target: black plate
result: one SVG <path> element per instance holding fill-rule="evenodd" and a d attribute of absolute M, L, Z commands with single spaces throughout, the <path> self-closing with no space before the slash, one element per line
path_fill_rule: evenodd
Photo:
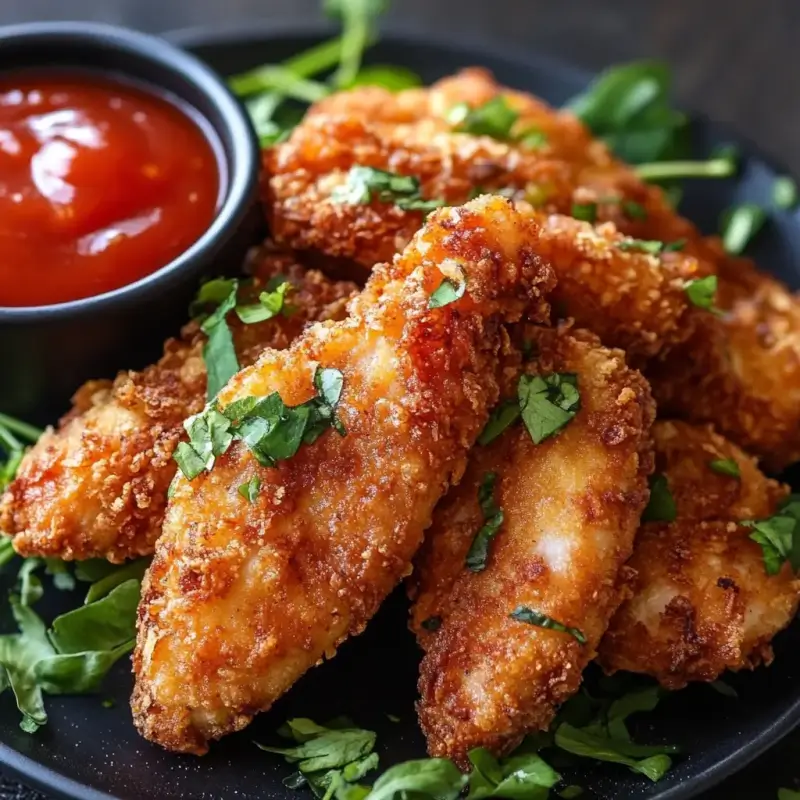
<path fill-rule="evenodd" d="M 377 731 L 383 769 L 394 762 L 425 755 L 413 708 L 419 654 L 406 627 L 406 606 L 399 592 L 388 601 L 364 635 L 347 643 L 332 662 L 311 672 L 269 713 L 261 716 L 248 730 L 217 743 L 206 758 L 170 755 L 140 739 L 133 728 L 127 703 L 131 685 L 127 667 L 120 664 L 107 683 L 115 708 L 103 708 L 101 697 L 47 698 L 50 723 L 34 737 L 21 732 L 10 692 L 0 698 L 0 761 L 29 782 L 65 797 L 98 800 L 111 797 L 138 800 L 179 798 L 241 800 L 298 797 L 280 783 L 291 771 L 279 757 L 257 751 L 251 740 L 266 740 L 288 716 L 307 716 L 322 720 L 346 713 L 360 725 Z M 673 800 L 694 796 L 743 766 L 792 729 L 800 719 L 800 623 L 776 638 L 774 667 L 731 677 L 728 682 L 739 691 L 739 701 L 725 698 L 704 686 L 694 686 L 666 699 L 639 732 L 643 739 L 681 743 L 686 753 L 664 780 L 654 785 L 621 767 L 584 762 L 585 769 L 565 772 L 570 781 L 589 787 L 596 798 L 641 798 Z M 494 71 L 500 80 L 560 104 L 586 84 L 587 75 L 529 54 L 510 55 L 506 47 L 492 52 L 396 34 L 385 36 L 369 55 L 372 62 L 407 64 L 429 81 L 465 66 L 481 63 Z M 278 61 L 312 45 L 326 30 L 282 30 L 259 26 L 227 31 L 183 32 L 173 37 L 226 74 L 269 61 Z M 689 185 L 682 210 L 709 232 L 715 231 L 720 211 L 734 200 L 768 201 L 773 178 L 780 173 L 747 144 L 737 141 L 747 158 L 738 179 Z M 800 216 L 783 212 L 773 218 L 752 252 L 760 263 L 796 287 L 800 286 Z M 711 123 L 700 121 L 695 126 L 697 152 L 703 154 L 731 137 Z M 387 714 L 398 715 L 400 723 L 389 721 Z M 176 313 L 175 330 L 183 320 Z"/>

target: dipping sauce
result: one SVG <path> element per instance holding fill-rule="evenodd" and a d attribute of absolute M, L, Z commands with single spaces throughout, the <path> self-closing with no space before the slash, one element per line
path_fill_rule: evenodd
<path fill-rule="evenodd" d="M 94 296 L 131 283 L 159 269 L 190 246 L 206 230 L 216 211 L 220 185 L 219 166 L 211 145 L 195 121 L 165 99 L 126 84 L 91 75 L 24 75 L 0 77 L 0 306 L 41 306 Z"/>

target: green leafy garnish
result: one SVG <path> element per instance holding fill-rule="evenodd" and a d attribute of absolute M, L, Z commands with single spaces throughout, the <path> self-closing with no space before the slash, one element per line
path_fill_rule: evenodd
<path fill-rule="evenodd" d="M 593 202 L 587 203 L 573 203 L 571 209 L 571 216 L 579 220 L 591 223 L 597 222 L 597 203 Z"/>
<path fill-rule="evenodd" d="M 772 189 L 772 197 L 774 205 L 779 209 L 788 210 L 794 208 L 798 202 L 798 190 L 797 185 L 793 179 L 787 176 L 782 176 L 775 179 Z"/>
<path fill-rule="evenodd" d="M 641 204 L 635 201 L 623 200 L 621 206 L 624 212 L 630 219 L 639 220 L 643 220 L 647 218 L 647 211 Z"/>
<path fill-rule="evenodd" d="M 584 792 L 583 788 L 577 785 L 570 785 L 557 792 L 558 796 L 564 800 L 573 800 L 576 798 L 581 796 Z"/>
<path fill-rule="evenodd" d="M 375 199 L 383 203 L 391 203 L 404 210 L 415 211 L 430 211 L 445 204 L 444 200 L 427 200 L 422 197 L 419 179 L 413 176 L 405 176 L 365 166 L 354 166 L 349 171 L 344 185 L 335 188 L 331 194 L 331 202 L 352 205 L 368 204 Z"/>
<path fill-rule="evenodd" d="M 718 280 L 716 275 L 710 275 L 703 278 L 699 278 L 687 281 L 684 285 L 684 289 L 691 304 L 699 308 L 711 311 L 713 313 L 720 313 L 713 303 L 715 303 Z"/>
<path fill-rule="evenodd" d="M 25 453 L 28 445 L 36 442 L 43 432 L 37 428 L 0 412 L 0 492 L 2 492 L 14 478 Z M 6 562 L 0 557 L 0 564 Z M 13 557 L 13 550 L 8 558 Z M 10 544 L 5 545 L 10 548 Z"/>
<path fill-rule="evenodd" d="M 358 75 L 364 51 L 373 33 L 375 21 L 385 11 L 388 4 L 385 0 L 324 0 L 324 9 L 327 14 L 341 20 L 343 25 L 341 52 L 341 59 L 333 80 L 336 87 L 346 87 L 351 85 Z"/>
<path fill-rule="evenodd" d="M 613 67 L 603 73 L 580 95 L 571 100 L 568 107 L 623 160 L 635 164 L 683 155 L 684 136 L 687 120 L 685 115 L 673 109 L 670 104 L 670 72 L 666 65 L 654 62 L 635 62 L 630 64 Z"/>
<path fill-rule="evenodd" d="M 800 522 L 800 495 L 793 494 L 783 501 L 774 515 L 766 519 L 742 521 L 742 525 L 754 529 L 750 538 L 761 546 L 767 575 L 775 575 L 780 571 L 784 563 L 788 561 L 795 573 L 800 572 L 800 534 L 797 529 Z"/>
<path fill-rule="evenodd" d="M 580 395 L 578 387 L 578 376 L 572 373 L 555 373 L 545 376 L 521 375 L 518 387 L 519 408 L 524 423 L 534 443 L 538 444 L 562 430 L 574 417 L 580 409 Z"/>
<path fill-rule="evenodd" d="M 788 789 L 789 788 L 779 788 L 777 795 L 777 800 L 800 800 L 800 791 Z"/>
<path fill-rule="evenodd" d="M 649 181 L 660 181 L 691 178 L 722 178 L 729 177 L 735 174 L 737 167 L 736 162 L 730 158 L 714 158 L 702 161 L 681 160 L 677 161 L 657 161 L 653 163 L 642 163 L 637 166 L 635 171 L 642 180 Z"/>
<path fill-rule="evenodd" d="M 189 442 L 182 442 L 176 449 L 174 457 L 181 471 L 190 481 L 203 471 L 211 470 L 217 457 L 224 455 L 234 440 L 242 440 L 262 466 L 274 466 L 279 461 L 293 457 L 303 443 L 311 444 L 331 426 L 341 436 L 346 435 L 346 429 L 335 413 L 343 385 L 343 375 L 338 369 L 316 367 L 313 383 L 317 396 L 298 406 L 286 406 L 276 391 L 264 398 L 246 397 L 231 403 L 222 413 L 213 402 L 202 412 L 186 420 L 184 426 L 189 436 Z"/>
<path fill-rule="evenodd" d="M 107 565 L 112 568 L 105 574 L 93 581 L 87 593 L 84 603 L 89 604 L 100 600 L 108 595 L 119 586 L 127 581 L 134 580 L 141 582 L 150 563 L 151 558 L 140 558 L 122 565 Z"/>
<path fill-rule="evenodd" d="M 509 399 L 496 406 L 477 440 L 478 444 L 484 446 L 492 442 L 519 419 L 520 415 L 520 407 L 518 399 Z"/>
<path fill-rule="evenodd" d="M 586 644 L 586 637 L 580 629 L 573 627 L 569 627 L 547 615 L 524 606 L 519 606 L 511 612 L 510 617 L 520 622 L 539 627 L 569 634 L 581 644 Z"/>
<path fill-rule="evenodd" d="M 456 800 L 468 780 L 450 760 L 441 758 L 433 758 L 405 762 L 392 767 L 377 779 L 369 795 L 369 800 L 391 800 L 402 797 L 431 797 L 437 800 Z"/>
<path fill-rule="evenodd" d="M 466 557 L 466 567 L 473 572 L 483 571 L 486 567 L 490 542 L 503 524 L 504 514 L 503 510 L 495 503 L 494 494 L 497 477 L 496 473 L 490 472 L 485 474 L 478 490 L 478 500 L 485 522 L 475 536 Z"/>
<path fill-rule="evenodd" d="M 363 66 L 349 86 L 360 86 L 364 85 L 377 86 L 396 92 L 422 85 L 422 80 L 419 75 L 408 68 L 396 65 Z"/>
<path fill-rule="evenodd" d="M 275 279 L 271 280 L 266 290 L 260 293 L 257 304 L 237 305 L 235 309 L 238 317 L 244 324 L 253 324 L 268 320 L 282 313 L 287 315 L 290 309 L 286 302 L 286 295 L 294 286 L 284 278 L 279 276 Z"/>
<path fill-rule="evenodd" d="M 727 252 L 733 254 L 739 254 L 743 252 L 749 243 L 757 234 L 763 226 L 767 218 L 766 211 L 758 205 L 751 203 L 743 203 L 727 210 L 721 216 L 721 233 L 724 247 Z"/>
<path fill-rule="evenodd" d="M 658 240 L 649 240 L 625 239 L 618 243 L 619 249 L 625 251 L 635 251 L 642 252 L 653 255 L 658 255 L 665 252 L 672 252 L 681 250 L 686 244 L 686 239 L 680 239 L 670 243 L 666 243 Z"/>
<path fill-rule="evenodd" d="M 241 484 L 238 488 L 238 493 L 250 503 L 254 503 L 261 487 L 261 479 L 257 476 L 253 476 L 248 482 Z"/>
<path fill-rule="evenodd" d="M 498 760 L 485 748 L 478 748 L 470 751 L 467 756 L 473 768 L 469 778 L 467 800 L 482 800 L 486 798 L 514 798 L 518 800 L 545 800 L 549 795 L 549 790 L 560 781 L 561 776 L 536 753 L 523 753 Z"/>
<path fill-rule="evenodd" d="M 456 280 L 448 276 L 446 276 L 435 290 L 430 295 L 428 306 L 432 309 L 443 307 L 455 302 L 463 296 L 466 290 L 466 275 L 463 270 L 459 268 L 460 274 L 460 279 Z"/>
<path fill-rule="evenodd" d="M 459 103 L 448 112 L 447 118 L 449 123 L 459 131 L 478 136 L 484 135 L 502 141 L 506 141 L 512 138 L 511 131 L 519 117 L 519 113 L 511 107 L 503 95 L 498 95 L 473 109 L 468 103 Z"/>
<path fill-rule="evenodd" d="M 733 699 L 738 699 L 738 693 L 733 687 L 721 680 L 714 680 L 708 684 L 714 691 L 726 697 Z"/>
<path fill-rule="evenodd" d="M 711 470 L 719 474 L 735 478 L 740 478 L 741 475 L 738 463 L 733 458 L 728 458 L 726 459 L 715 459 L 709 462 L 709 466 Z"/>
<path fill-rule="evenodd" d="M 662 474 L 654 474 L 649 477 L 650 498 L 641 518 L 641 522 L 673 522 L 677 516 L 677 507 L 669 486 L 666 476 Z"/>

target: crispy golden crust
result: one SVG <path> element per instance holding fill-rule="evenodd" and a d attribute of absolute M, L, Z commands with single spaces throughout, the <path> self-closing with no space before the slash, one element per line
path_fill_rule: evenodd
<path fill-rule="evenodd" d="M 577 373 L 582 409 L 558 435 L 535 446 L 525 428 L 518 424 L 488 446 L 474 448 L 464 480 L 438 506 L 412 576 L 413 595 L 412 627 L 426 653 L 421 665 L 419 717 L 432 756 L 448 756 L 464 767 L 468 750 L 481 745 L 496 753 L 508 752 L 527 732 L 548 727 L 558 705 L 578 689 L 583 669 L 591 659 L 613 613 L 622 599 L 623 565 L 632 551 L 634 536 L 648 496 L 647 477 L 652 468 L 651 426 L 656 412 L 647 384 L 639 373 L 626 367 L 623 352 L 601 348 L 596 337 L 588 333 L 540 329 L 527 332 L 539 356 L 527 369 L 532 374 Z M 478 489 L 487 471 L 498 475 L 494 499 L 504 512 L 503 524 L 491 543 L 487 569 L 476 574 L 465 568 L 465 557 L 484 518 L 478 503 Z M 584 632 L 586 645 L 563 633 L 531 626 L 508 617 L 511 611 L 522 604 Z M 434 632 L 426 631 L 423 621 L 439 617 L 442 625 Z"/>
<path fill-rule="evenodd" d="M 77 392 L 72 410 L 55 430 L 49 429 L 24 459 L 15 481 L 10 484 L 0 506 L 0 531 L 14 537 L 15 550 L 25 556 L 37 555 L 67 559 L 106 558 L 114 562 L 151 553 L 160 531 L 166 504 L 166 491 L 177 469 L 171 455 L 184 434 L 182 421 L 202 409 L 205 402 L 206 374 L 201 352 L 206 338 L 195 323 L 185 326 L 180 339 L 170 339 L 159 362 L 139 372 L 123 372 L 113 381 L 91 381 Z M 310 320 L 342 318 L 347 298 L 356 290 L 353 284 L 331 282 L 317 272 L 304 272 L 291 255 L 268 246 L 261 249 L 251 261 L 255 293 L 275 275 L 285 274 L 297 288 L 290 296 L 296 313 L 249 326 L 230 320 L 240 363 L 251 364 L 266 346 L 285 349 Z"/>
<path fill-rule="evenodd" d="M 237 398 L 276 392 L 292 406 L 313 396 L 312 376 L 318 364 L 344 373 L 344 389 L 337 413 L 348 430 L 345 438 L 329 431 L 275 468 L 261 468 L 241 444 L 236 442 L 211 470 L 190 483 L 179 477 L 144 588 L 134 663 L 136 682 L 132 703 L 136 725 L 145 737 L 171 750 L 204 753 L 209 740 L 245 727 L 257 712 L 267 708 L 311 666 L 334 653 L 344 639 L 361 631 L 390 590 L 407 573 L 438 498 L 462 474 L 467 454 L 498 395 L 499 351 L 506 339 L 501 321 L 516 321 L 526 312 L 541 321 L 550 311 L 543 297 L 555 283 L 551 271 L 536 254 L 537 229 L 519 216 L 505 200 L 494 198 L 435 212 L 401 257 L 376 268 L 364 291 L 350 304 L 350 317 L 342 322 L 312 326 L 287 352 L 268 351 L 231 381 L 219 398 L 223 407 Z M 446 273 L 455 276 L 460 267 L 467 276 L 466 295 L 439 309 L 429 309 L 429 297 Z M 236 489 L 255 475 L 261 479 L 261 490 L 251 506 Z"/>
<path fill-rule="evenodd" d="M 313 248 L 354 259 L 368 269 L 377 261 L 387 260 L 404 245 L 423 220 L 423 214 L 376 201 L 367 206 L 349 206 L 330 202 L 331 191 L 344 182 L 347 171 L 356 164 L 419 177 L 424 196 L 458 204 L 477 191 L 512 190 L 516 198 L 532 201 L 545 213 L 569 214 L 574 203 L 598 202 L 598 220 L 614 222 L 627 236 L 671 242 L 686 237 L 688 252 L 703 259 L 716 256 L 718 245 L 704 241 L 694 226 L 671 210 L 659 188 L 643 183 L 628 166 L 613 157 L 603 143 L 593 139 L 587 129 L 569 112 L 555 111 L 531 96 L 503 88 L 484 70 L 468 69 L 431 87 L 393 94 L 379 88 L 366 87 L 334 95 L 313 107 L 289 140 L 267 151 L 264 157 L 263 193 L 274 237 L 300 249 Z M 545 145 L 535 148 L 454 131 L 446 113 L 460 101 L 475 107 L 500 94 L 521 114 L 514 131 L 540 130 L 548 137 Z M 645 217 L 627 212 L 623 200 L 640 204 Z"/>
<path fill-rule="evenodd" d="M 800 301 L 780 282 L 757 271 L 749 260 L 729 258 L 719 261 L 718 306 L 726 312 L 721 318 L 705 314 L 693 336 L 661 360 L 651 364 L 647 370 L 661 413 L 697 422 L 711 422 L 724 434 L 746 450 L 759 456 L 769 469 L 779 471 L 800 458 Z"/>
<path fill-rule="evenodd" d="M 677 501 L 678 517 L 674 523 L 646 523 L 640 530 L 629 566 L 636 572 L 631 595 L 616 613 L 600 646 L 598 661 L 606 671 L 626 670 L 648 674 L 668 688 L 677 689 L 692 681 L 712 681 L 725 670 L 749 669 L 772 660 L 771 639 L 792 620 L 797 609 L 800 585 L 787 564 L 777 576 L 766 575 L 761 547 L 748 538 L 752 530 L 737 524 L 741 519 L 769 516 L 788 489 L 762 476 L 752 458 L 708 428 L 676 422 L 658 422 L 654 428 L 658 469 L 664 472 Z M 741 480 L 716 474 L 707 465 L 714 458 L 733 458 L 740 466 Z"/>

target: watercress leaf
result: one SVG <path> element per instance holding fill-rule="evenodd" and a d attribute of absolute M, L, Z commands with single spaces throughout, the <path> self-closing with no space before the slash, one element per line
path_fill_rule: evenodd
<path fill-rule="evenodd" d="M 509 615 L 513 619 L 534 626 L 552 630 L 569 634 L 581 644 L 586 644 L 586 637 L 580 629 L 573 627 L 569 627 L 547 615 L 532 609 L 525 606 L 519 606 Z"/>
<path fill-rule="evenodd" d="M 569 373 L 554 373 L 543 376 L 521 375 L 518 385 L 519 408 L 524 423 L 534 443 L 538 444 L 561 431 L 574 417 L 580 409 L 580 397 L 577 374 Z"/>
<path fill-rule="evenodd" d="M 492 442 L 519 419 L 520 415 L 520 408 L 518 399 L 509 399 L 496 406 L 477 440 L 478 444 L 484 446 Z"/>
<path fill-rule="evenodd" d="M 122 565 L 114 565 L 114 570 L 90 586 L 84 601 L 84 606 L 93 603 L 105 597 L 118 586 L 130 580 L 136 580 L 141 582 L 150 563 L 151 558 L 140 558 Z"/>
<path fill-rule="evenodd" d="M 377 779 L 368 800 L 390 800 L 422 795 L 440 800 L 456 800 L 468 780 L 450 760 L 441 758 L 408 761 L 390 768 Z"/>
<path fill-rule="evenodd" d="M 58 654 L 70 654 L 94 651 L 112 650 L 135 637 L 136 610 L 138 606 L 140 591 L 140 581 L 132 579 L 122 583 L 101 599 L 58 616 L 53 622 L 50 634 L 50 640 Z"/>
<path fill-rule="evenodd" d="M 641 522 L 673 522 L 677 516 L 677 507 L 669 486 L 666 476 L 662 474 L 654 474 L 649 477 L 650 498 L 641 518 Z"/>
<path fill-rule="evenodd" d="M 132 651 L 136 644 L 133 638 L 109 650 L 82 652 L 67 654 L 57 654 L 39 660 L 34 667 L 34 674 L 41 689 L 50 694 L 79 694 L 95 691 L 113 665 L 123 656 Z"/>

